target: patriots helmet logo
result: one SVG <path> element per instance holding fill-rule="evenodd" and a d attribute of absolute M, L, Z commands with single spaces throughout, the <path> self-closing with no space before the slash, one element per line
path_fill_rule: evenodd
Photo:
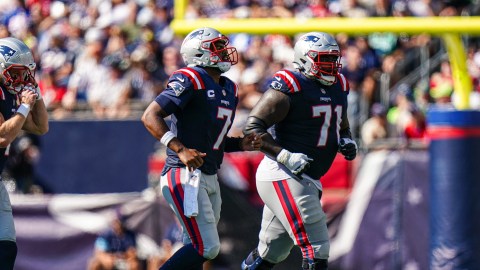
<path fill-rule="evenodd" d="M 0 54 L 4 57 L 6 62 L 10 61 L 9 60 L 17 51 L 5 45 L 0 45 Z"/>
<path fill-rule="evenodd" d="M 311 35 L 310 35 L 303 37 L 303 41 L 304 41 L 309 44 L 310 47 L 314 45 L 319 39 L 319 37 Z"/>
<path fill-rule="evenodd" d="M 309 42 L 307 41 L 314 42 L 315 42 L 319 40 L 319 37 L 311 35 L 310 35 L 303 37 L 303 40 Z"/>
<path fill-rule="evenodd" d="M 194 32 L 189 35 L 186 39 L 187 40 L 193 39 L 196 38 L 201 39 L 201 38 L 205 31 L 202 29 L 199 30 Z"/>
<path fill-rule="evenodd" d="M 283 84 L 277 81 L 272 81 L 270 85 L 271 88 L 276 90 L 280 90 L 282 88 Z"/>

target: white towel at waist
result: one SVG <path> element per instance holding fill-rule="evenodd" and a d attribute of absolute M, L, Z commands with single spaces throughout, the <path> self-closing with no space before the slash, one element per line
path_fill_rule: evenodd
<path fill-rule="evenodd" d="M 185 176 L 186 177 L 185 181 L 184 196 L 184 215 L 189 218 L 193 216 L 194 217 L 198 215 L 198 194 L 199 186 L 201 175 L 201 171 L 197 169 L 192 172 L 187 168 Z"/>

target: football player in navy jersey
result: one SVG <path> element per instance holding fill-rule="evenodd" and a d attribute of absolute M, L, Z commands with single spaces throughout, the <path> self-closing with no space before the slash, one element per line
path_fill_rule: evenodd
<path fill-rule="evenodd" d="M 160 269 L 176 269 L 180 270 L 195 269 L 202 269 L 203 262 L 214 258 L 218 255 L 220 248 L 219 236 L 216 227 L 220 217 L 221 197 L 216 173 L 220 166 L 225 152 L 248 150 L 259 150 L 262 141 L 253 133 L 243 138 L 231 138 L 226 136 L 232 124 L 238 99 L 238 90 L 236 84 L 221 74 L 237 63 L 237 50 L 233 47 L 229 47 L 229 39 L 213 28 L 201 28 L 193 31 L 186 36 L 181 46 L 180 52 L 187 67 L 175 71 L 169 79 L 167 88 L 151 103 L 144 113 L 142 120 L 149 132 L 167 146 L 167 158 L 160 182 L 162 193 L 180 221 L 185 235 L 184 244 Z M 198 194 L 198 214 L 194 216 L 184 214 L 186 182 L 195 169 L 199 169 L 201 173 Z M 163 118 L 171 115 L 171 124 L 170 129 Z"/>
<path fill-rule="evenodd" d="M 39 88 L 34 78 L 34 73 L 36 66 L 34 59 L 30 50 L 23 42 L 15 38 L 9 37 L 0 39 L 0 174 L 4 167 L 8 156 L 8 151 L 10 143 L 18 136 L 22 129 L 28 132 L 40 135 L 45 134 L 48 130 L 48 116 L 45 105 L 41 97 Z M 13 270 L 17 251 L 16 239 L 11 205 L 7 191 L 2 183 L 0 183 L 0 270 Z"/>
<path fill-rule="evenodd" d="M 262 136 L 263 144 L 261 149 L 266 155 L 258 167 L 256 175 L 257 188 L 260 196 L 265 203 L 258 245 L 242 263 L 242 270 L 263 269 L 272 269 L 274 265 L 284 260 L 294 245 L 299 246 L 303 256 L 302 269 L 328 269 L 329 241 L 325 215 L 320 204 L 322 189 L 319 179 L 326 173 L 332 164 L 337 152 L 342 153 L 347 160 L 353 160 L 357 152 L 356 142 L 352 140 L 347 117 L 347 96 L 349 92 L 347 81 L 339 71 L 341 67 L 339 46 L 332 36 L 326 33 L 312 32 L 301 36 L 294 46 L 294 63 L 296 71 L 282 70 L 275 73 L 271 82 L 270 87 L 255 106 L 248 118 L 244 133 L 248 135 L 254 132 Z M 267 130 L 273 126 L 272 136 Z"/>

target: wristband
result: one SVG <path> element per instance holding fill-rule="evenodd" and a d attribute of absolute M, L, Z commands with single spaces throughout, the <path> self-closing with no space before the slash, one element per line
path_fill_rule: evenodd
<path fill-rule="evenodd" d="M 225 140 L 225 144 L 224 151 L 227 152 L 231 152 L 244 151 L 242 148 L 242 138 L 237 137 L 231 138 L 233 137 L 226 137 Z"/>
<path fill-rule="evenodd" d="M 168 147 L 168 143 L 174 138 L 176 137 L 173 132 L 169 131 L 165 133 L 160 140 L 160 142 L 164 145 Z"/>
<path fill-rule="evenodd" d="M 22 115 L 26 118 L 28 116 L 30 109 L 30 105 L 23 103 L 17 108 L 16 113 L 18 113 Z"/>

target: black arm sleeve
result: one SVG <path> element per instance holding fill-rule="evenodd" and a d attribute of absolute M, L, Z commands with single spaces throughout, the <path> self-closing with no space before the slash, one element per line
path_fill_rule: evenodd
<path fill-rule="evenodd" d="M 241 149 L 241 144 L 242 138 L 238 137 L 226 137 L 225 142 L 225 147 L 224 151 L 227 152 L 234 152 L 243 151 L 243 149 Z"/>
<path fill-rule="evenodd" d="M 257 117 L 253 116 L 249 116 L 246 121 L 246 124 L 243 133 L 246 135 L 253 133 L 255 133 L 259 135 L 262 135 L 267 132 L 268 127 L 266 123 L 261 119 Z"/>

